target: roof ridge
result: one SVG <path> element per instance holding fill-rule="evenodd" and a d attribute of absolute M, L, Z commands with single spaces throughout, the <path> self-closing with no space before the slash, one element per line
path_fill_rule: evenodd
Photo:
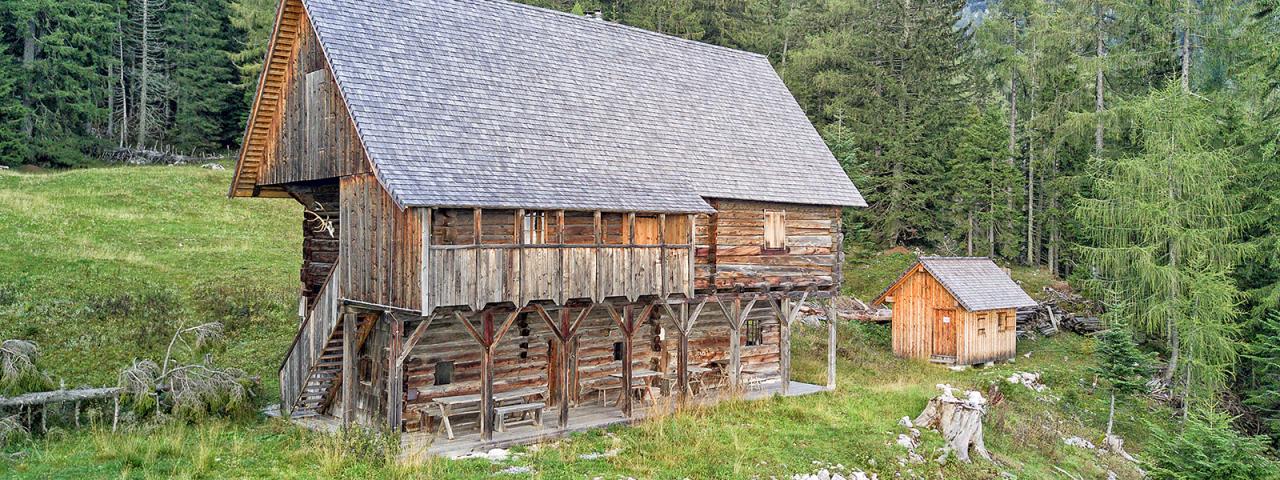
<path fill-rule="evenodd" d="M 768 56 L 758 53 L 699 41 L 680 37 L 660 32 L 653 31 L 616 22 L 576 15 L 572 13 L 522 3 L 510 0 L 452 0 L 456 1 L 482 1 L 507 5 L 516 7 L 560 16 L 600 25 L 623 29 L 632 32 L 657 37 L 700 48 L 708 48 L 721 50 L 725 52 L 768 60 Z"/>

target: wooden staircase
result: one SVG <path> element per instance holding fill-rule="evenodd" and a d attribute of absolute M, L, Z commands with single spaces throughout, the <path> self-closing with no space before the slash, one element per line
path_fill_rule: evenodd
<path fill-rule="evenodd" d="M 321 414 L 333 400 L 341 380 L 343 347 L 343 318 L 349 318 L 353 321 L 358 321 L 355 315 L 341 315 L 340 295 L 337 276 L 338 267 L 335 263 L 314 305 L 301 326 L 279 370 L 282 411 L 294 418 Z M 360 327 L 357 340 L 363 340 L 375 322 L 369 321 L 367 326 Z"/>

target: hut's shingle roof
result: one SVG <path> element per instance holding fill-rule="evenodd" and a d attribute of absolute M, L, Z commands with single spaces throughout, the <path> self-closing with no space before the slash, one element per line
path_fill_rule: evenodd
<path fill-rule="evenodd" d="M 1028 307 L 1038 305 L 1008 274 L 987 257 L 932 257 L 927 256 L 918 258 L 918 263 L 947 289 L 967 311 L 979 311 L 1008 308 Z M 914 264 L 879 295 L 872 303 L 880 303 L 906 276 L 915 270 Z"/>
<path fill-rule="evenodd" d="M 938 280 L 957 300 L 966 310 L 973 311 L 1034 306 L 1038 304 L 1004 271 L 988 258 L 984 257 L 921 257 L 920 261 L 926 270 Z"/>
<path fill-rule="evenodd" d="M 703 198 L 722 198 L 865 207 L 865 201 L 836 161 L 765 57 L 671 37 L 616 24 L 498 0 L 302 0 L 376 172 L 394 198 L 404 206 L 506 207 L 690 212 L 711 210 Z"/>

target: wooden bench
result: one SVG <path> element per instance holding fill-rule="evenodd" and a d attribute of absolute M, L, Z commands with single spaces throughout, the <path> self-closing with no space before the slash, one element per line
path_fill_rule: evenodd
<path fill-rule="evenodd" d="M 542 425 L 542 415 L 545 408 L 545 403 L 539 402 L 532 402 L 502 406 L 494 408 L 495 416 L 495 427 L 498 432 L 504 432 L 507 425 L 506 419 L 509 414 L 519 413 L 521 419 L 511 424 L 514 425 L 529 422 L 536 426 Z M 532 418 L 527 418 L 529 413 L 532 413 Z"/>

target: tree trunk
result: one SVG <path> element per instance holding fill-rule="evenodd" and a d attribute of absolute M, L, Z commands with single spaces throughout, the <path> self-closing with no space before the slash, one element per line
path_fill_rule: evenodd
<path fill-rule="evenodd" d="M 968 226 L 966 238 L 966 256 L 973 256 L 974 252 L 974 237 L 975 233 L 974 214 L 974 207 L 970 206 L 967 217 L 967 226 Z"/>
<path fill-rule="evenodd" d="M 148 124 L 150 114 L 149 95 L 151 53 L 150 52 L 150 1 L 144 0 L 140 4 L 142 9 L 140 27 L 141 37 L 139 51 L 140 72 L 138 82 L 139 86 L 138 123 L 136 143 L 139 148 L 145 148 Z"/>
<path fill-rule="evenodd" d="M 968 392 L 968 398 L 962 399 L 953 396 L 951 386 L 941 385 L 943 394 L 930 400 L 922 412 L 913 422 L 914 426 L 937 429 L 947 442 L 939 461 L 944 461 L 950 453 L 954 452 L 958 459 L 966 463 L 970 462 L 969 451 L 972 450 L 985 460 L 993 460 L 985 447 L 982 420 L 986 413 L 985 402 L 977 392 Z"/>
<path fill-rule="evenodd" d="M 1112 436 L 1114 419 L 1115 407 L 1115 395 L 1113 392 L 1110 396 L 1110 400 L 1109 415 L 1107 425 L 1106 433 L 1104 438 Z"/>
<path fill-rule="evenodd" d="M 22 65 L 27 75 L 27 82 L 35 80 L 31 77 L 34 67 L 34 63 L 36 55 L 36 20 L 33 18 L 28 21 L 26 30 L 23 40 L 23 46 Z M 30 87 L 23 90 L 22 102 L 25 110 L 21 128 L 25 139 L 29 142 L 33 139 L 34 129 L 34 111 L 29 93 Z"/>
<path fill-rule="evenodd" d="M 1100 3 L 1095 3 L 1096 22 L 1095 26 L 1096 36 L 1095 41 L 1097 62 L 1095 84 L 1095 112 L 1098 116 L 1095 129 L 1095 156 L 1101 156 L 1104 148 L 1104 129 L 1101 114 L 1105 107 L 1104 102 L 1104 85 L 1103 62 L 1105 56 L 1103 26 L 1103 15 Z"/>
<path fill-rule="evenodd" d="M 1190 45 L 1191 31 L 1190 26 L 1192 5 L 1190 0 L 1184 0 L 1183 30 L 1182 34 L 1181 51 L 1181 87 L 1184 92 L 1190 93 L 1190 82 L 1189 78 L 1190 68 L 1190 56 L 1191 52 Z"/>

